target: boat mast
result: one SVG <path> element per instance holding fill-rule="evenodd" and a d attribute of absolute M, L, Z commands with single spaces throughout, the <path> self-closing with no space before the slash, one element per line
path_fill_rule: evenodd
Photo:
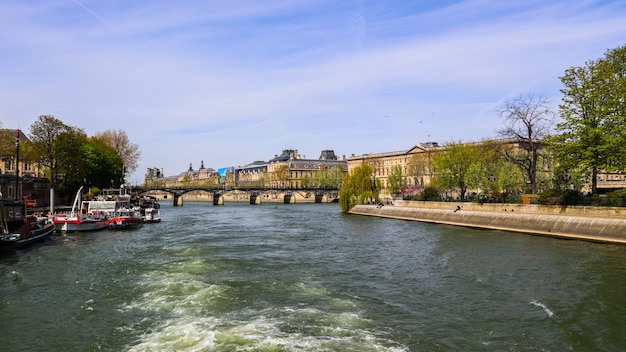
<path fill-rule="evenodd" d="M 72 208 L 71 213 L 72 216 L 76 215 L 77 209 L 79 204 L 81 200 L 83 186 L 81 186 L 77 192 L 75 196 L 75 197 Z"/>

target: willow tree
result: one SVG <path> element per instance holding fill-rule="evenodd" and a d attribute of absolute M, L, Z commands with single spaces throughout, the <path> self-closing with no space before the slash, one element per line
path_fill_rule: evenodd
<path fill-rule="evenodd" d="M 345 176 L 341 187 L 339 190 L 339 200 L 342 212 L 347 212 L 353 207 L 358 204 L 363 204 L 372 199 L 378 200 L 379 196 L 379 188 L 373 179 L 373 169 L 369 164 L 362 163 L 356 167 Z"/>

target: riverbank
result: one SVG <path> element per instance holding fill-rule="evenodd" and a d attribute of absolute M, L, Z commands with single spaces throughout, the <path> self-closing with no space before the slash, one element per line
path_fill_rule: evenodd
<path fill-rule="evenodd" d="M 595 213 L 589 209 L 557 213 L 550 212 L 550 208 L 545 209 L 542 213 L 541 208 L 529 206 L 527 209 L 520 205 L 492 205 L 484 210 L 476 210 L 476 206 L 483 206 L 479 204 L 474 205 L 467 203 L 433 203 L 428 206 L 428 202 L 400 202 L 399 205 L 388 205 L 380 207 L 373 205 L 357 205 L 348 212 L 352 214 L 409 220 L 478 228 L 516 232 L 562 238 L 585 240 L 598 242 L 626 244 L 626 215 L 623 211 L 603 208 L 601 212 Z"/>

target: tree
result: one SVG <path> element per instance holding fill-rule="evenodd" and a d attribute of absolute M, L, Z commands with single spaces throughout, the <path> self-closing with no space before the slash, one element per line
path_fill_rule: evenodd
<path fill-rule="evenodd" d="M 73 193 L 78 188 L 83 185 L 96 186 L 100 188 L 121 186 L 124 182 L 123 167 L 123 160 L 116 150 L 101 137 L 88 137 L 83 130 L 77 127 L 67 125 L 50 115 L 42 115 L 30 128 L 31 133 L 32 149 L 37 152 L 40 165 L 45 169 L 46 176 L 50 178 L 51 183 L 55 188 Z"/>
<path fill-rule="evenodd" d="M 276 167 L 272 173 L 273 178 L 273 182 L 274 180 L 276 186 L 281 187 L 289 186 L 288 181 L 291 173 L 288 165 L 286 164 L 281 164 Z"/>
<path fill-rule="evenodd" d="M 388 177 L 388 187 L 392 195 L 398 194 L 404 185 L 404 180 L 401 165 L 394 165 Z"/>
<path fill-rule="evenodd" d="M 121 130 L 105 130 L 107 131 L 95 133 L 94 137 L 102 140 L 116 151 L 123 161 L 124 171 L 124 175 L 133 173 L 137 169 L 139 160 L 141 156 L 141 153 L 138 145 L 131 143 L 125 131 Z"/>
<path fill-rule="evenodd" d="M 407 163 L 407 175 L 409 179 L 413 181 L 412 184 L 416 186 L 417 190 L 421 192 L 425 186 L 425 177 L 428 176 L 428 169 L 429 165 L 427 165 L 426 154 L 431 152 L 426 152 L 412 155 L 409 159 Z"/>
<path fill-rule="evenodd" d="M 481 149 L 482 163 L 484 164 L 485 172 L 479 186 L 484 193 L 493 193 L 520 194 L 526 184 L 523 173 L 524 170 L 506 156 L 514 153 L 507 149 L 515 149 L 515 146 L 497 141 L 485 141 L 478 147 Z M 537 174 L 537 183 L 542 180 L 541 175 Z M 538 164 L 538 169 L 544 164 L 543 159 L 539 159 L 543 161 Z"/>
<path fill-rule="evenodd" d="M 315 186 L 321 187 L 338 188 L 342 183 L 344 174 L 343 172 L 343 168 L 341 165 L 336 167 L 328 168 L 324 166 L 318 171 L 315 177 Z"/>
<path fill-rule="evenodd" d="M 441 151 L 434 156 L 433 163 L 433 169 L 435 176 L 433 182 L 435 186 L 442 190 L 454 190 L 458 192 L 461 201 L 465 200 L 466 193 L 469 188 L 475 188 L 479 187 L 480 173 L 485 172 L 484 168 L 482 165 L 481 154 L 477 146 L 466 144 L 459 142 L 452 142 L 446 145 L 446 149 Z"/>
<path fill-rule="evenodd" d="M 305 188 L 309 187 L 312 183 L 312 179 L 311 178 L 308 174 L 304 174 L 301 179 L 301 186 Z"/>
<path fill-rule="evenodd" d="M 41 115 L 30 127 L 30 135 L 29 137 L 33 144 L 34 149 L 36 150 L 39 156 L 39 164 L 45 171 L 50 180 L 52 187 L 56 188 L 60 182 L 58 174 L 58 163 L 59 155 L 63 150 L 59 148 L 57 140 L 60 134 L 67 131 L 68 127 L 64 123 L 50 115 Z"/>
<path fill-rule="evenodd" d="M 64 131 L 59 134 L 56 138 L 54 144 L 56 159 L 56 174 L 57 176 L 56 183 L 59 189 L 73 192 L 82 185 L 84 185 L 84 181 L 88 172 L 89 168 L 85 154 L 84 146 L 87 141 L 87 136 L 84 131 L 78 128 L 70 126 L 66 126 Z"/>
<path fill-rule="evenodd" d="M 5 129 L 4 130 L 0 122 L 0 159 L 10 157 L 15 157 L 15 148 L 16 144 L 15 137 L 15 133 L 10 130 Z"/>
<path fill-rule="evenodd" d="M 604 92 L 609 95 L 606 110 L 612 123 L 609 124 L 610 129 L 609 132 L 613 138 L 609 141 L 612 143 L 611 151 L 615 153 L 615 168 L 620 171 L 626 169 L 626 139 L 626 45 L 615 49 L 607 51 L 604 59 L 601 60 L 605 72 L 607 84 L 607 91 Z"/>
<path fill-rule="evenodd" d="M 537 170 L 540 159 L 544 157 L 542 152 L 543 146 L 542 141 L 549 135 L 550 131 L 554 124 L 554 113 L 551 109 L 551 104 L 549 100 L 542 96 L 536 96 L 532 94 L 521 95 L 513 99 L 507 99 L 501 107 L 499 111 L 500 117 L 504 119 L 504 127 L 497 131 L 500 136 L 512 139 L 517 142 L 520 148 L 510 149 L 504 149 L 507 159 L 514 163 L 522 169 L 528 179 L 532 195 L 537 193 Z"/>
<path fill-rule="evenodd" d="M 626 46 L 607 51 L 605 58 L 589 61 L 582 67 L 573 67 L 566 70 L 561 80 L 564 85 L 562 103 L 559 108 L 563 121 L 556 125 L 557 134 L 550 138 L 551 146 L 557 155 L 561 170 L 587 169 L 590 173 L 592 194 L 597 194 L 597 177 L 599 170 L 616 170 L 623 171 L 626 166 L 626 153 L 623 146 L 626 142 L 626 83 L 625 79 L 626 63 Z"/>
<path fill-rule="evenodd" d="M 372 199 L 378 200 L 378 189 L 377 184 L 373 180 L 373 168 L 369 165 L 362 163 L 356 167 L 347 175 L 345 177 L 341 187 L 339 190 L 339 200 L 342 212 L 347 212 L 357 204 L 363 204 Z"/>
<path fill-rule="evenodd" d="M 114 148 L 106 144 L 99 138 L 92 137 L 87 139 L 82 148 L 82 152 L 85 160 L 84 164 L 85 168 L 85 172 L 83 178 L 87 185 L 92 186 L 96 186 L 100 188 L 112 187 L 114 186 L 118 187 L 122 185 L 124 181 L 123 171 L 123 161 L 121 157 Z"/>

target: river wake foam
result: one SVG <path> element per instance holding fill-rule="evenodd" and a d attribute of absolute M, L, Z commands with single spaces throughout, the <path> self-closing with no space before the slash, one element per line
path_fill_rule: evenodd
<path fill-rule="evenodd" d="M 531 304 L 538 307 L 542 308 L 545 312 L 548 317 L 551 318 L 554 314 L 546 305 L 538 301 L 534 300 L 529 303 Z"/>
<path fill-rule="evenodd" d="M 153 351 L 160 350 L 193 351 L 220 350 L 238 351 L 261 350 L 290 350 L 307 351 L 330 350 L 387 351 L 407 351 L 408 349 L 390 340 L 367 319 L 362 316 L 354 303 L 342 298 L 330 297 L 325 290 L 302 283 L 284 286 L 282 294 L 294 297 L 301 303 L 288 302 L 278 307 L 275 302 L 264 302 L 262 294 L 250 296 L 242 295 L 241 291 L 249 290 L 251 286 L 265 283 L 239 282 L 232 285 L 208 282 L 201 273 L 215 269 L 201 261 L 171 263 L 146 275 L 137 284 L 138 290 L 144 293 L 121 309 L 127 314 L 148 317 L 147 321 L 139 322 L 132 327 L 138 337 L 134 345 L 128 347 L 128 351 Z M 267 290 L 260 286 L 259 291 Z"/>

